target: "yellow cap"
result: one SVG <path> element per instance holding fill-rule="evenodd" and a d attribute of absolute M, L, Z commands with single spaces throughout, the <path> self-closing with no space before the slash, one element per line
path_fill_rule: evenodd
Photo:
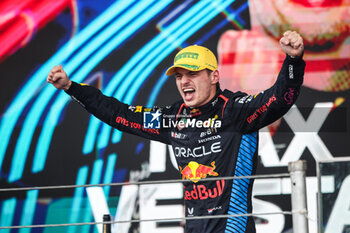
<path fill-rule="evenodd" d="M 174 61 L 174 65 L 169 68 L 166 72 L 166 75 L 171 75 L 175 73 L 175 68 L 182 68 L 193 71 L 199 71 L 204 69 L 208 69 L 213 71 L 217 70 L 217 60 L 215 56 L 209 49 L 202 46 L 192 45 L 191 45 L 179 51 L 176 55 Z"/>

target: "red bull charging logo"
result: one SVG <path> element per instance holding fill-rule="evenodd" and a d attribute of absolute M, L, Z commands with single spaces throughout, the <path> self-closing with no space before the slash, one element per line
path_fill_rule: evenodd
<path fill-rule="evenodd" d="M 182 174 L 182 179 L 187 179 L 191 180 L 196 183 L 197 182 L 201 179 L 207 177 L 207 175 L 214 176 L 218 176 L 218 173 L 214 171 L 216 167 L 215 165 L 215 161 L 214 160 L 211 164 L 211 166 L 206 166 L 198 163 L 194 161 L 190 161 L 187 166 L 182 169 L 181 166 L 179 166 L 181 174 Z"/>

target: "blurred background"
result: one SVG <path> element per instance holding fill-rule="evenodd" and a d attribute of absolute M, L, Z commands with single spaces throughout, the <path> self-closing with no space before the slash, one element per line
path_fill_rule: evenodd
<path fill-rule="evenodd" d="M 46 77 L 52 66 L 61 64 L 72 80 L 97 87 L 105 94 L 135 106 L 167 106 L 180 98 L 173 78 L 165 76 L 166 69 L 172 64 L 174 55 L 182 48 L 192 44 L 202 45 L 211 49 L 218 57 L 222 88 L 256 94 L 269 87 L 274 83 L 285 56 L 277 43 L 285 30 L 295 30 L 304 37 L 306 70 L 300 97 L 287 115 L 260 131 L 258 175 L 287 172 L 288 161 L 303 159 L 308 161 L 307 182 L 310 233 L 317 230 L 317 202 L 316 161 L 350 156 L 348 120 L 350 73 L 350 0 L 175 0 L 98 0 L 1 0 L 0 5 L 0 73 L 3 83 L 0 94 L 0 187 L 27 187 L 53 185 L 106 183 L 180 178 L 171 150 L 168 146 L 117 131 L 91 116 L 67 95 L 46 83 Z M 181 184 L 154 185 L 94 188 L 87 190 L 82 188 L 17 192 L 0 192 L 0 226 L 88 222 L 100 220 L 98 205 L 110 213 L 113 219 L 137 219 L 145 217 L 181 217 L 183 213 L 183 189 Z M 272 212 L 290 210 L 290 182 L 284 178 L 255 180 L 253 204 L 255 212 Z M 183 232 L 183 222 L 176 221 L 168 223 L 121 224 L 115 227 L 115 232 L 150 232 L 154 233 Z M 271 215 L 255 217 L 258 232 L 290 232 L 292 225 L 291 216 Z M 69 227 L 2 230 L 2 232 L 99 232 L 100 226 Z M 326 188 L 322 191 L 335 200 L 340 188 L 330 174 L 325 180 Z"/>

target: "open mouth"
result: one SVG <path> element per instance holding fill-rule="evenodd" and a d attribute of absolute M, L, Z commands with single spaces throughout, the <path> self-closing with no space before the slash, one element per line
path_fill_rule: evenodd
<path fill-rule="evenodd" d="M 194 98 L 195 90 L 194 88 L 184 88 L 183 91 L 184 95 L 184 99 L 187 101 L 190 101 Z"/>

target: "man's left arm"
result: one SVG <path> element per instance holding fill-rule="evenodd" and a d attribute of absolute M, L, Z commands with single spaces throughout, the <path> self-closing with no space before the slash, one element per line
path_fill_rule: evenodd
<path fill-rule="evenodd" d="M 295 32 L 287 31 L 281 39 L 280 44 L 283 51 L 287 54 L 282 66 L 281 70 L 275 83 L 272 87 L 258 94 L 249 96 L 243 96 L 235 98 L 232 105 L 236 116 L 239 130 L 245 133 L 255 131 L 275 121 L 284 115 L 289 110 L 296 100 L 302 84 L 305 67 L 305 63 L 302 58 L 304 48 L 302 39 L 299 34 Z"/>

